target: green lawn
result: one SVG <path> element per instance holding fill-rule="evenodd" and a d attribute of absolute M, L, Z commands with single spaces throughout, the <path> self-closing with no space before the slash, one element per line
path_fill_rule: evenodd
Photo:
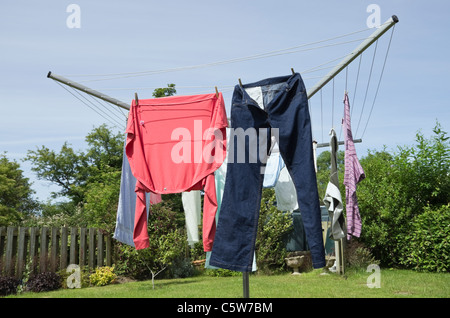
<path fill-rule="evenodd" d="M 380 273 L 380 288 L 369 288 L 366 283 L 371 274 L 364 271 L 351 271 L 342 276 L 335 274 L 321 275 L 321 270 L 309 272 L 298 276 L 287 274 L 274 276 L 250 275 L 250 298 L 446 298 L 450 297 L 450 274 L 436 273 L 419 273 L 412 271 L 383 269 Z M 26 292 L 19 295 L 10 296 L 6 298 L 243 298 L 242 276 L 226 277 L 197 276 L 181 279 L 156 280 L 154 290 L 151 281 L 131 282 L 120 284 L 114 284 L 102 287 L 95 287 L 76 289 L 63 289 L 51 292 L 37 293 Z"/>

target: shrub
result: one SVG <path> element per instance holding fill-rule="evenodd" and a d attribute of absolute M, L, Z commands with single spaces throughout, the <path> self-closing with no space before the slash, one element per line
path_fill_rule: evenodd
<path fill-rule="evenodd" d="M 347 245 L 345 251 L 345 261 L 347 266 L 365 270 L 370 264 L 374 264 L 379 265 L 379 261 L 375 259 L 371 252 L 363 243 L 359 242 L 355 239 L 351 239 L 353 240 L 347 241 Z"/>
<path fill-rule="evenodd" d="M 207 269 L 205 270 L 205 274 L 206 276 L 217 277 L 224 277 L 241 276 L 242 274 L 241 272 L 229 270 L 227 269 L 218 268 L 216 269 Z"/>
<path fill-rule="evenodd" d="M 273 188 L 263 189 L 262 196 L 256 243 L 257 266 L 259 271 L 266 273 L 270 273 L 285 270 L 285 257 L 287 256 L 286 243 L 286 236 L 293 228 L 293 224 L 292 219 L 288 213 L 277 210 L 275 203 L 275 192 Z"/>
<path fill-rule="evenodd" d="M 18 293 L 17 292 L 17 288 L 19 284 L 19 280 L 13 277 L 0 277 L 0 296 L 5 296 Z"/>
<path fill-rule="evenodd" d="M 92 273 L 89 277 L 90 283 L 94 286 L 104 286 L 113 283 L 117 277 L 117 276 L 114 272 L 114 267 L 104 266 L 102 267 L 97 267 L 94 273 Z"/>
<path fill-rule="evenodd" d="M 411 231 L 405 234 L 402 240 L 403 244 L 403 248 L 398 252 L 401 254 L 400 261 L 402 264 L 420 271 L 425 271 L 448 272 L 450 269 L 450 203 L 434 210 L 430 207 L 426 207 L 423 213 L 417 216 L 412 220 Z"/>
<path fill-rule="evenodd" d="M 61 281 L 61 277 L 57 273 L 51 272 L 43 272 L 45 273 L 40 273 L 34 276 L 28 280 L 27 285 L 27 290 L 34 292 L 40 292 L 56 290 L 62 287 Z"/>
<path fill-rule="evenodd" d="M 163 201 L 161 204 L 152 205 L 148 220 L 149 247 L 145 249 L 137 250 L 133 247 L 124 244 L 119 247 L 118 258 L 116 264 L 116 271 L 119 275 L 130 276 L 136 279 L 146 279 L 150 277 L 154 278 L 158 274 L 164 272 L 165 278 L 184 276 L 194 274 L 189 265 L 184 262 L 186 251 L 186 233 L 184 229 L 178 227 L 177 218 L 177 213 L 173 211 L 173 207 L 167 202 Z M 180 271 L 174 270 L 174 268 L 177 264 L 183 267 Z"/>
<path fill-rule="evenodd" d="M 422 256 L 404 256 L 406 250 L 411 254 L 417 253 L 416 249 L 424 250 L 425 246 L 416 241 L 414 247 L 408 245 L 413 241 L 414 237 L 406 238 L 405 235 L 418 231 L 418 225 L 413 226 L 412 222 L 423 222 L 432 215 L 419 217 L 427 206 L 437 209 L 443 205 L 447 205 L 450 190 L 450 138 L 442 128 L 437 122 L 433 137 L 426 138 L 420 133 L 416 133 L 416 145 L 399 147 L 397 152 L 391 155 L 385 151 L 375 153 L 371 153 L 360 161 L 366 174 L 366 179 L 358 185 L 358 199 L 362 222 L 362 229 L 361 240 L 380 261 L 383 266 L 390 266 L 405 265 L 410 268 L 426 259 Z M 428 264 L 429 268 L 434 267 L 437 271 L 437 266 Z M 422 231 L 419 235 L 425 235 Z"/>
<path fill-rule="evenodd" d="M 65 289 L 73 288 L 73 286 L 68 286 L 68 278 L 70 283 L 74 283 L 75 279 L 73 275 L 76 271 L 76 269 L 72 269 L 71 271 L 67 271 L 67 269 L 63 269 L 57 272 L 60 276 L 62 281 L 62 288 Z M 89 287 L 90 285 L 90 279 L 89 281 L 90 271 L 89 273 L 90 268 L 87 266 L 82 266 L 79 270 L 78 268 L 80 277 L 79 277 L 81 285 L 80 287 L 82 288 Z M 71 277 L 69 280 L 70 275 Z"/>

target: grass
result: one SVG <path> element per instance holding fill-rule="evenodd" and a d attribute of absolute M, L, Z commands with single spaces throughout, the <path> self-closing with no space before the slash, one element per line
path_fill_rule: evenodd
<path fill-rule="evenodd" d="M 361 270 L 350 270 L 343 276 L 336 274 L 321 275 L 321 270 L 312 271 L 298 276 L 287 274 L 270 276 L 260 275 L 250 275 L 250 298 L 257 298 L 446 298 L 450 297 L 450 274 L 440 273 L 420 273 L 408 270 L 382 269 L 380 273 L 380 288 L 369 288 L 366 283 L 371 274 Z M 5 298 L 242 298 L 243 294 L 242 276 L 226 277 L 213 277 L 201 275 L 189 278 L 156 280 L 155 289 L 153 289 L 151 280 L 110 285 L 102 287 L 93 287 L 77 289 L 62 289 L 57 291 L 37 293 L 27 292 L 17 295 L 13 295 Z"/>

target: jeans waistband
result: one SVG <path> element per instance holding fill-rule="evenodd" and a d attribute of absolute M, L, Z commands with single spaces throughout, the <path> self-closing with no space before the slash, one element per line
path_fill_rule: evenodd
<path fill-rule="evenodd" d="M 250 88 L 263 86 L 267 86 L 284 83 L 284 90 L 288 91 L 297 86 L 297 89 L 305 91 L 305 87 L 302 79 L 300 73 L 293 73 L 295 74 L 284 76 L 274 77 L 265 79 L 252 83 L 240 85 L 235 85 L 235 91 L 233 95 L 233 99 L 232 104 L 253 104 L 253 100 L 246 91 L 245 88 Z"/>

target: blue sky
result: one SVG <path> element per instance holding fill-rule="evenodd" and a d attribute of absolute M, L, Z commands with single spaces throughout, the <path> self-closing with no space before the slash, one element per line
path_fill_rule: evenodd
<path fill-rule="evenodd" d="M 100 115 L 47 77 L 49 71 L 72 79 L 127 103 L 131 102 L 136 91 L 140 98 L 150 98 L 154 88 L 176 83 L 178 95 L 214 92 L 215 85 L 223 92 L 226 105 L 230 111 L 232 88 L 241 79 L 244 84 L 265 78 L 289 74 L 291 67 L 301 73 L 309 89 L 334 65 L 376 29 L 368 29 L 367 20 L 373 12 L 366 12 L 369 4 L 376 4 L 379 9 L 381 24 L 396 14 L 400 21 L 395 28 L 375 104 L 374 99 L 391 34 L 390 30 L 379 40 L 376 51 L 374 45 L 363 54 L 358 74 L 359 58 L 310 100 L 314 138 L 319 142 L 329 142 L 328 132 L 333 126 L 339 134 L 343 95 L 346 87 L 352 104 L 352 125 L 354 138 L 363 138 L 363 143 L 356 145 L 359 158 L 366 155 L 368 149 L 379 150 L 386 146 L 388 150 L 395 150 L 397 146 L 414 144 L 416 132 L 420 130 L 429 137 L 437 119 L 446 131 L 450 126 L 450 118 L 447 76 L 450 72 L 449 18 L 450 4 L 446 1 L 392 0 L 296 1 L 237 0 L 219 1 L 94 1 L 81 0 L 25 1 L 1 1 L 0 8 L 0 137 L 0 151 L 20 163 L 25 175 L 30 178 L 39 199 L 45 200 L 51 191 L 57 188 L 37 179 L 30 169 L 29 163 L 21 161 L 28 151 L 44 145 L 58 152 L 65 140 L 78 150 L 85 149 L 84 138 L 93 128 L 105 123 L 122 132 L 126 114 L 113 106 L 93 101 L 95 106 L 108 114 Z M 327 39 L 335 39 L 299 49 L 293 53 L 206 67 L 182 69 L 187 66 L 206 64 L 286 49 Z M 71 3 L 80 7 L 80 28 L 68 28 L 67 19 L 72 13 L 65 11 Z M 114 74 L 173 69 L 180 68 L 176 71 L 112 79 Z M 356 31 L 362 31 L 346 37 L 339 37 Z M 315 72 L 306 72 L 316 67 L 321 69 Z M 79 75 L 106 75 L 101 77 Z"/>

